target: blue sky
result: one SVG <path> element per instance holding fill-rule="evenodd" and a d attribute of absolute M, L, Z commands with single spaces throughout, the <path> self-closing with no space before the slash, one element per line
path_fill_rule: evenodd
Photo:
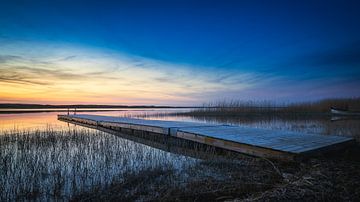
<path fill-rule="evenodd" d="M 292 101 L 303 101 L 334 97 L 360 97 L 360 3 L 355 1 L 182 1 L 8 1 L 0 0 L 0 75 L 0 101 L 5 102 L 80 103 L 168 104 L 198 104 L 203 102 L 225 99 Z M 36 73 L 43 71 L 41 76 Z M 59 97 L 53 92 L 59 92 Z"/>

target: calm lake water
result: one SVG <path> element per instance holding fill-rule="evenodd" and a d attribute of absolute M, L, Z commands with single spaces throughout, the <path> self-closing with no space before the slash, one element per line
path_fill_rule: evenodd
<path fill-rule="evenodd" d="M 196 163 L 197 159 L 168 152 L 110 134 L 62 122 L 57 120 L 57 114 L 62 114 L 66 112 L 46 112 L 42 113 L 28 112 L 26 113 L 0 114 L 0 201 L 27 200 L 39 200 L 43 201 L 56 200 L 69 200 L 75 195 L 90 191 L 95 188 L 102 188 L 107 187 L 114 183 L 120 183 L 131 177 L 142 173 L 169 170 L 173 172 L 180 173 Z M 86 112 L 86 114 L 94 114 L 114 116 L 128 116 L 132 117 L 143 116 L 148 116 L 159 113 L 163 114 L 190 110 L 188 109 L 121 109 L 117 111 L 108 111 Z"/>
<path fill-rule="evenodd" d="M 63 122 L 57 120 L 57 114 L 66 114 L 66 112 L 29 112 L 26 113 L 0 114 L 0 201 L 25 200 L 67 200 L 78 194 L 90 191 L 95 188 L 101 188 L 109 186 L 115 182 L 126 181 L 127 176 L 158 169 L 162 170 L 171 169 L 175 171 L 182 180 L 186 179 L 186 171 L 200 161 L 195 158 L 172 153 L 106 133 Z M 276 130 L 288 130 L 306 133 L 313 133 L 325 135 L 336 135 L 351 136 L 360 139 L 360 120 L 345 120 L 331 121 L 329 116 L 305 117 L 205 117 L 194 117 L 174 114 L 188 111 L 193 109 L 172 109 L 118 109 L 118 111 L 104 111 L 78 112 L 78 114 L 90 114 L 133 117 L 149 119 L 204 122 L 209 123 L 220 123 L 236 125 L 244 125 L 261 128 L 268 128 Z"/>
<path fill-rule="evenodd" d="M 21 130 L 36 129 L 43 129 L 47 127 L 51 127 L 55 129 L 60 129 L 68 126 L 68 124 L 57 120 L 57 114 L 67 114 L 67 109 L 40 109 L 41 110 L 63 110 L 63 112 L 31 112 L 39 109 L 28 109 L 26 113 L 7 113 L 0 114 L 0 131 L 17 129 Z M 191 110 L 190 108 L 182 108 L 176 109 L 172 108 L 166 109 L 158 109 L 138 108 L 134 109 L 122 108 L 117 109 L 98 109 L 93 111 L 90 109 L 83 109 L 86 110 L 90 110 L 85 112 L 77 112 L 77 114 L 92 114 L 96 115 L 117 116 L 138 117 L 150 118 L 149 116 L 156 114 L 165 114 L 177 112 L 183 112 Z M 175 120 L 180 120 L 176 117 L 169 117 L 163 116 L 154 118 L 158 119 Z M 25 111 L 22 109 L 17 109 L 16 111 Z M 14 109 L 8 109 L 12 111 Z M 186 120 L 190 120 L 189 118 Z"/>
<path fill-rule="evenodd" d="M 327 135 L 338 135 L 351 136 L 357 138 L 360 136 L 360 119 L 340 119 L 335 121 L 331 120 L 338 117 L 319 116 L 313 117 L 263 117 L 259 116 L 251 117 L 199 117 L 176 115 L 176 113 L 186 112 L 194 109 L 191 108 L 166 108 L 160 109 L 138 108 L 135 109 L 123 108 L 118 109 L 99 109 L 103 111 L 91 111 L 95 109 L 85 109 L 90 111 L 82 112 L 77 112 L 77 114 L 88 114 L 112 116 L 125 117 L 123 116 L 147 119 L 182 121 L 228 124 L 233 125 L 245 125 L 253 127 L 280 130 L 287 130 L 308 133 L 313 133 Z M 62 129 L 74 126 L 57 120 L 57 114 L 67 114 L 66 109 L 49 109 L 52 110 L 63 110 L 63 112 L 32 112 L 22 113 L 0 114 L 0 131 L 16 130 L 43 129 L 49 127 L 53 129 Z M 31 109 L 27 111 L 33 111 L 37 109 Z"/>

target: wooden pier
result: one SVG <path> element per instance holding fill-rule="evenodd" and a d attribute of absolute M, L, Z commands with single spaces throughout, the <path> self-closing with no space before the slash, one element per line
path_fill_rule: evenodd
<path fill-rule="evenodd" d="M 254 156 L 287 160 L 293 160 L 297 158 L 316 154 L 320 152 L 343 148 L 347 145 L 356 142 L 353 138 L 338 136 L 334 136 L 311 134 L 307 134 L 285 131 L 281 131 L 253 128 L 241 126 L 235 126 L 210 124 L 189 122 L 169 121 L 149 120 L 128 118 L 104 116 L 92 115 L 58 115 L 59 120 L 91 127 L 95 128 L 99 127 L 121 132 L 123 130 L 128 130 L 131 134 L 135 131 L 141 131 L 151 135 L 152 133 L 179 138 L 223 149 Z"/>

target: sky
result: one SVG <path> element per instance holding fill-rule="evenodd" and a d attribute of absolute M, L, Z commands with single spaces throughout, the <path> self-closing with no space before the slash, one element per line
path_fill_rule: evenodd
<path fill-rule="evenodd" d="M 221 100 L 268 100 L 278 102 L 293 102 L 312 101 L 329 98 L 360 97 L 360 1 L 307 1 L 260 1 L 256 0 L 242 1 L 219 0 L 197 1 L 176 0 L 168 1 L 128 1 L 58 0 L 48 1 L 26 0 L 0 0 L 0 103 L 80 104 L 177 105 L 186 106 Z"/>

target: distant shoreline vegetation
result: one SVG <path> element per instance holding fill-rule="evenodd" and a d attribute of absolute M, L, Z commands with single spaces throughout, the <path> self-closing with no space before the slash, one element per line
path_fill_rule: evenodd
<path fill-rule="evenodd" d="M 31 113 L 54 112 L 89 112 L 112 111 L 120 111 L 130 109 L 160 109 L 189 108 L 193 108 L 195 107 L 173 106 L 167 106 L 145 105 L 138 105 L 134 106 L 128 105 L 53 105 L 31 104 L 15 104 L 9 103 L 11 104 L 5 103 L 7 104 L 0 104 L 0 114 L 8 114 L 27 113 Z"/>
<path fill-rule="evenodd" d="M 183 113 L 189 115 L 232 115 L 252 113 L 272 114 L 285 113 L 329 113 L 330 108 L 333 107 L 340 109 L 354 111 L 360 111 L 360 97 L 358 98 L 325 99 L 317 101 L 296 103 L 289 103 L 281 104 L 270 101 L 253 101 L 231 100 L 218 101 L 205 103 L 201 106 L 186 106 L 142 105 L 98 105 L 94 104 L 90 105 L 56 105 L 36 104 L 0 103 L 0 110 L 4 109 L 76 109 L 86 111 L 86 109 L 108 109 L 127 108 L 131 109 L 142 108 L 194 108 L 192 111 Z"/>
<path fill-rule="evenodd" d="M 129 105 L 56 105 L 36 104 L 20 104 L 14 103 L 16 104 L 10 103 L 2 103 L 4 104 L 0 104 L 0 109 L 57 109 L 72 108 L 70 109 L 79 108 L 77 109 L 89 108 L 93 109 L 100 108 L 110 108 L 108 109 L 115 108 L 192 108 L 194 107 L 174 106 L 167 106 L 147 105 L 133 105 L 135 106 Z"/>

